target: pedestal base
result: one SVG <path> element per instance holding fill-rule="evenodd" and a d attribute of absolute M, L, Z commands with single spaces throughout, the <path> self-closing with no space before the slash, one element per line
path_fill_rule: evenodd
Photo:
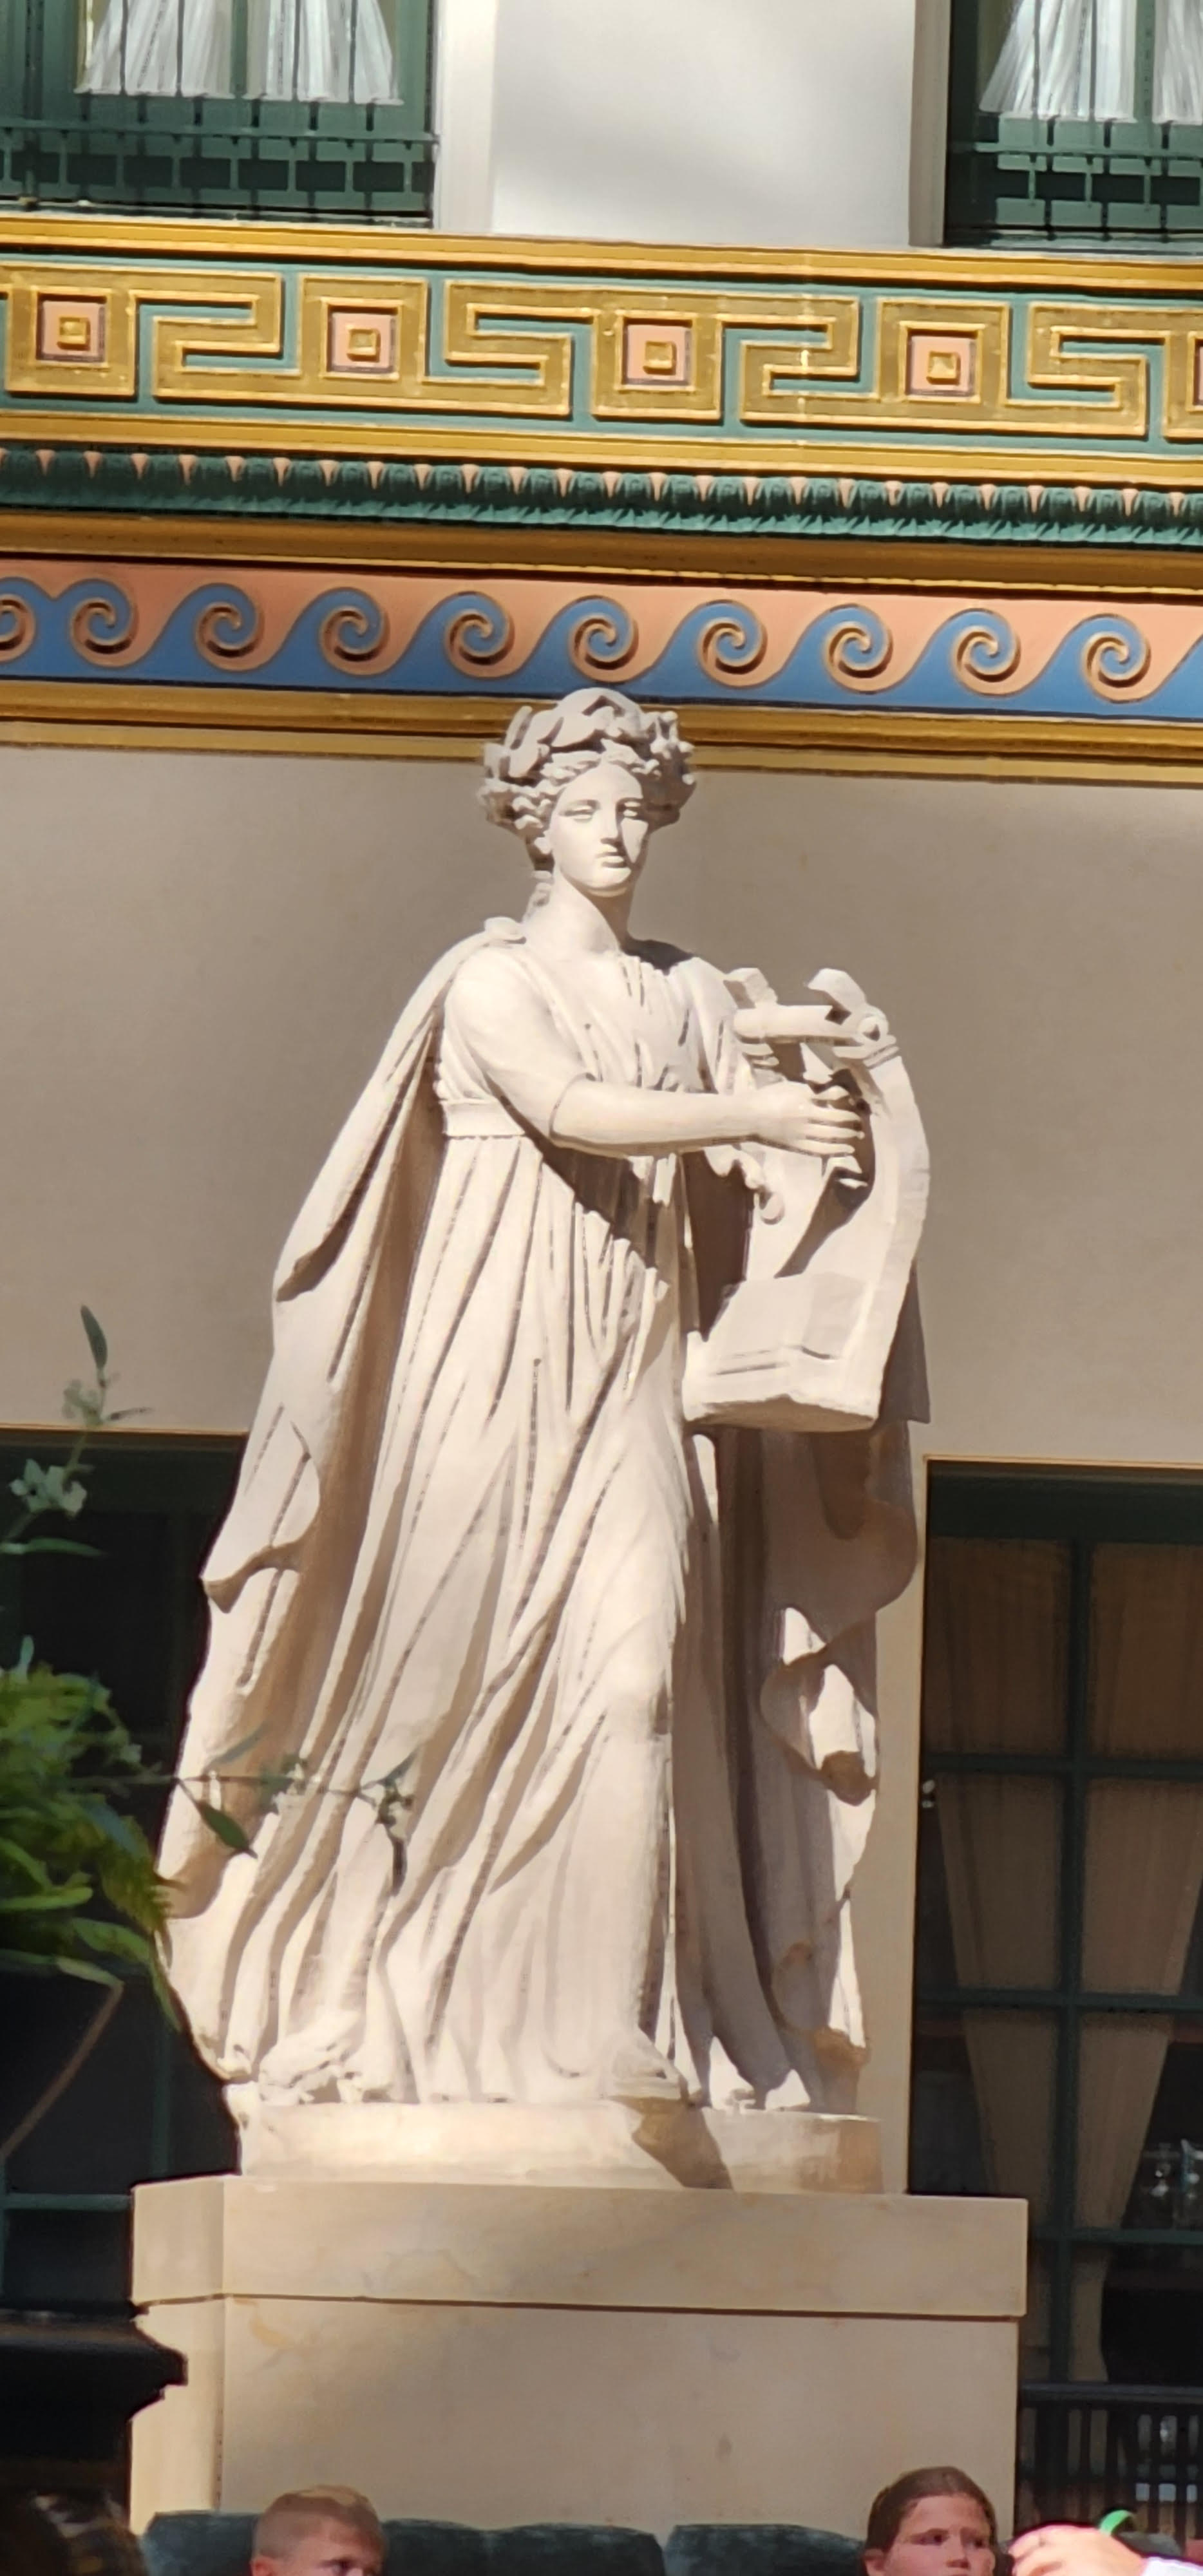
<path fill-rule="evenodd" d="M 745 2191 L 874 2191 L 882 2183 L 878 2124 L 862 2117 L 797 2111 L 715 2110 L 676 2104 L 637 2107 L 619 2102 L 547 2106 L 516 2103 L 263 2105 L 254 2095 L 240 2113 L 243 2173 L 266 2176 L 318 2174 L 374 2179 L 678 2190 L 683 2187 Z"/>
<path fill-rule="evenodd" d="M 784 2521 L 858 2532 L 875 2489 L 910 2465 L 951 2458 L 984 2484 L 1007 2517 L 1012 2473 L 1017 2319 L 1024 2307 L 1024 2204 L 839 2193 L 425 2182 L 297 2175 L 213 2177 L 145 2186 L 136 2196 L 135 2292 L 152 2331 L 188 2356 L 189 2380 L 135 2427 L 133 2512 L 139 2529 L 156 2510 L 258 2507 L 283 2488 L 326 2478 L 365 2489 L 383 2513 L 492 2526 L 536 2521 L 615 2522 L 663 2534 L 677 2521 Z"/>

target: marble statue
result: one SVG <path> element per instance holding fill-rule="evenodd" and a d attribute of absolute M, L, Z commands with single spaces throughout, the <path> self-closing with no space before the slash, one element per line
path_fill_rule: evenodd
<path fill-rule="evenodd" d="M 915 1560 L 906 1423 L 925 1409 L 913 1271 L 927 1180 L 922 1134 L 894 1041 L 853 984 L 829 974 L 787 1006 L 752 969 L 733 973 L 630 932 L 630 907 L 656 831 L 676 820 L 694 784 L 675 717 L 596 687 L 517 717 L 486 759 L 485 810 L 525 842 L 535 887 L 522 921 L 496 920 L 443 956 L 414 996 L 296 1221 L 274 1283 L 274 1357 L 230 1516 L 205 1571 L 213 1621 L 161 1857 L 174 1886 L 169 1969 L 201 2050 L 242 2104 L 615 2104 L 848 2110 L 865 2046 L 847 1903 L 875 1796 L 874 1614 L 906 1585 Z M 200 1793 L 233 1820 L 229 1848 L 197 1811 Z"/>

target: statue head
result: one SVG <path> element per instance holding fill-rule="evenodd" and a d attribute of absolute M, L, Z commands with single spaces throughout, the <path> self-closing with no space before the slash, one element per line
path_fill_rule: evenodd
<path fill-rule="evenodd" d="M 479 798 L 489 819 L 518 833 L 537 869 L 547 872 L 553 864 L 546 831 L 564 791 L 592 770 L 617 764 L 629 770 L 638 784 L 646 828 L 653 830 L 676 821 L 696 782 L 689 765 L 691 746 L 680 738 L 674 711 L 643 708 L 618 691 L 592 687 L 573 692 L 548 709 L 521 708 L 512 720 L 503 743 L 485 747 L 485 780 Z"/>

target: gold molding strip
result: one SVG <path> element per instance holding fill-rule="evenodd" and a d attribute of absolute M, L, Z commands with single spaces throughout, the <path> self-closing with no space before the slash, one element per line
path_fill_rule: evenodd
<path fill-rule="evenodd" d="M 303 258 L 306 264 L 422 265 L 616 276 L 657 274 L 787 281 L 793 286 L 920 285 L 990 291 L 1080 292 L 1155 300 L 1173 292 L 1203 301 L 1203 258 L 1131 257 L 959 249 L 834 251 L 826 249 L 659 244 L 533 236 L 462 236 L 397 225 L 303 225 L 291 222 L 63 213 L 35 210 L 0 214 L 0 253 L 125 257 L 229 259 L 247 263 Z"/>
<path fill-rule="evenodd" d="M 1013 716 L 993 710 L 983 716 L 885 713 L 862 704 L 848 711 L 690 705 L 688 730 L 703 765 L 829 772 L 1203 785 L 1203 733 L 1191 724 Z M 366 694 L 304 701 L 285 690 L 223 689 L 218 706 L 207 689 L 6 682 L 0 742 L 355 757 L 468 758 L 503 732 L 519 701 L 515 698 L 389 698 Z"/>

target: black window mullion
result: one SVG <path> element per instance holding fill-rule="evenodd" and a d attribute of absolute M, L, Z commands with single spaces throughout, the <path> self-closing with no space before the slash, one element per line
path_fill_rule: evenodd
<path fill-rule="evenodd" d="M 1068 1779 L 1082 1768 L 1088 1781 L 1103 1780 L 1198 1783 L 1203 1766 L 1198 1758 L 1098 1754 L 1088 1750 L 1079 1763 L 1073 1756 L 1032 1752 L 934 1752 L 924 1755 L 924 1769 L 927 1776 L 1023 1776 Z"/>

